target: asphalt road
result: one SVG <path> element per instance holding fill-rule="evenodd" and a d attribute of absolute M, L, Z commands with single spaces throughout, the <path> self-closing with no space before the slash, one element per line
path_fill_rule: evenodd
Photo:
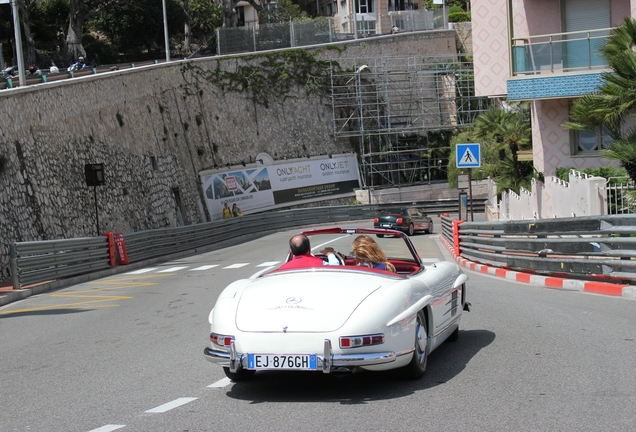
<path fill-rule="evenodd" d="M 474 310 L 462 317 L 459 342 L 444 344 L 430 356 L 426 375 L 419 381 L 407 381 L 392 373 L 360 373 L 342 379 L 323 374 L 260 372 L 248 383 L 231 383 L 219 367 L 204 360 L 202 352 L 208 341 L 207 315 L 222 288 L 234 280 L 252 275 L 274 261 L 283 261 L 290 232 L 271 235 L 249 243 L 171 262 L 130 274 L 122 274 L 25 299 L 0 308 L 0 431 L 300 431 L 327 430 L 350 431 L 636 431 L 636 301 L 525 285 L 468 271 L 468 295 Z M 413 240 L 424 260 L 449 259 L 436 235 L 416 235 Z"/>

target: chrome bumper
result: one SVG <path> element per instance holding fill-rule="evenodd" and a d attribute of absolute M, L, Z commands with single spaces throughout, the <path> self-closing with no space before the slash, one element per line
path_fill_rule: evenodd
<path fill-rule="evenodd" d="M 342 354 L 336 355 L 332 354 L 331 345 L 331 341 L 325 338 L 323 354 L 317 354 L 317 368 L 324 373 L 330 373 L 335 369 L 362 366 L 368 366 L 394 362 L 398 356 L 409 354 L 414 350 L 412 349 L 398 353 L 392 352 L 363 353 L 355 354 Z M 230 346 L 230 352 L 222 351 L 207 347 L 204 350 L 204 354 L 207 360 L 213 363 L 229 368 L 231 372 L 236 372 L 239 370 L 247 368 L 247 354 L 237 353 L 235 348 L 234 341 Z"/>

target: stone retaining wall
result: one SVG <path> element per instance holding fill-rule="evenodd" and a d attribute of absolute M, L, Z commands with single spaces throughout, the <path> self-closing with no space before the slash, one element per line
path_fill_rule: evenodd
<path fill-rule="evenodd" d="M 97 232 L 94 189 L 85 184 L 84 165 L 88 163 L 104 163 L 106 184 L 96 189 L 100 231 L 128 232 L 169 226 L 176 223 L 191 224 L 209 220 L 203 204 L 198 172 L 215 165 L 251 163 L 260 152 L 277 158 L 357 151 L 356 142 L 334 140 L 331 96 L 324 92 L 307 93 L 297 86 L 265 105 L 254 102 L 251 92 L 220 87 L 213 80 L 198 80 L 194 72 L 233 71 L 262 60 L 262 54 L 251 55 L 206 58 L 136 68 L 0 91 L 0 281 L 8 277 L 8 245 L 14 242 L 95 236 Z M 353 67 L 366 58 L 450 54 L 456 54 L 455 32 L 448 30 L 396 35 L 335 44 L 340 50 L 324 50 L 317 53 L 316 58 L 338 60 L 343 68 Z"/>

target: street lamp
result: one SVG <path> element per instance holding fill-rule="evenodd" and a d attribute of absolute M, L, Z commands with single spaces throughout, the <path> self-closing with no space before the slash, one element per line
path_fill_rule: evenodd
<path fill-rule="evenodd" d="M 0 4 L 11 4 L 14 22 L 14 31 L 16 43 L 16 53 L 18 60 L 18 64 L 19 82 L 20 86 L 26 85 L 25 74 L 24 62 L 23 57 L 21 36 L 19 16 L 17 2 L 17 0 L 0 0 Z"/>
<path fill-rule="evenodd" d="M 170 62 L 169 40 L 168 33 L 167 15 L 166 8 L 166 0 L 162 0 L 163 10 L 164 33 L 165 39 L 166 61 L 166 62 Z"/>

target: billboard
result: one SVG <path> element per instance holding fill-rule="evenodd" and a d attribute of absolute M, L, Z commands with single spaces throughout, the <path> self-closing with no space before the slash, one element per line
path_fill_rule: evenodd
<path fill-rule="evenodd" d="M 223 206 L 226 202 L 231 207 L 235 202 L 244 214 L 310 202 L 353 195 L 355 189 L 360 188 L 360 180 L 356 154 L 345 154 L 322 159 L 299 159 L 284 161 L 273 165 L 250 167 L 219 172 L 204 172 L 200 173 L 206 204 L 210 215 L 213 220 L 221 219 Z"/>

